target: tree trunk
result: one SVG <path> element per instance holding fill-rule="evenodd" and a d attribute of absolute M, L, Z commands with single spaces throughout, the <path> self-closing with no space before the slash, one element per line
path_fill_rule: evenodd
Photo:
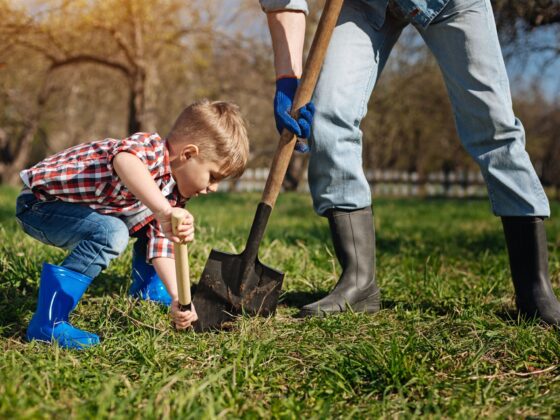
<path fill-rule="evenodd" d="M 144 104 L 144 97 L 143 84 L 139 77 L 137 75 L 130 81 L 129 98 L 128 135 L 138 132 L 142 130 L 142 116 Z"/>
<path fill-rule="evenodd" d="M 142 130 L 150 132 L 156 131 L 157 127 L 157 112 L 156 108 L 157 104 L 157 93 L 159 89 L 160 82 L 157 67 L 155 63 L 150 61 L 147 66 L 144 83 L 144 99 L 145 97 L 142 122 Z"/>
<path fill-rule="evenodd" d="M 24 131 L 18 142 L 19 146 L 17 150 L 17 154 L 14 160 L 9 164 L 4 166 L 1 176 L 3 182 L 10 185 L 18 185 L 20 181 L 19 172 L 24 169 L 29 157 L 33 140 L 37 131 L 39 120 L 39 116 L 37 116 L 25 126 Z"/>
<path fill-rule="evenodd" d="M 48 83 L 50 79 L 46 76 L 41 87 L 41 89 L 37 99 L 35 111 L 28 118 L 22 134 L 16 143 L 16 147 L 12 147 L 11 160 L 0 164 L 0 180 L 4 183 L 12 185 L 19 185 L 20 181 L 19 175 L 20 171 L 24 169 L 28 161 L 32 146 L 33 140 L 36 135 L 43 109 L 50 93 Z"/>

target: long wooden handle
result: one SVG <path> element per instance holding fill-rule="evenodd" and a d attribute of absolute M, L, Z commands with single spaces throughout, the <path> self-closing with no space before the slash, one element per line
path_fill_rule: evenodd
<path fill-rule="evenodd" d="M 182 311 L 191 310 L 191 301 L 190 280 L 189 273 L 188 252 L 187 243 L 175 243 L 174 246 L 178 294 L 179 298 L 180 308 Z M 172 227 L 174 234 L 177 234 L 177 228 L 188 213 L 185 209 L 179 208 L 174 208 L 172 214 Z"/>
<path fill-rule="evenodd" d="M 318 25 L 317 29 L 303 73 L 301 82 L 296 92 L 292 108 L 292 115 L 297 116 L 297 111 L 303 106 L 310 101 L 317 81 L 331 36 L 337 21 L 344 0 L 327 0 Z M 285 128 L 281 135 L 278 147 L 276 151 L 268 178 L 265 187 L 261 201 L 273 208 L 280 191 L 297 139 L 295 135 Z"/>

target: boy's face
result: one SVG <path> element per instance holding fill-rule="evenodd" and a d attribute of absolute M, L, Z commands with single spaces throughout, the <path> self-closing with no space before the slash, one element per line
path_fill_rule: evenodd
<path fill-rule="evenodd" d="M 177 183 L 180 194 L 186 198 L 196 197 L 199 194 L 206 194 L 217 191 L 219 181 L 225 177 L 220 172 L 220 166 L 218 162 L 205 161 L 201 159 L 197 145 L 190 144 L 182 148 L 180 155 L 176 159 L 171 162 L 172 174 Z"/>

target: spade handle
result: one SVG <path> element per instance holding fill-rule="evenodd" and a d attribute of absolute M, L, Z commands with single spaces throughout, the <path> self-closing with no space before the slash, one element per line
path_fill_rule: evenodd
<path fill-rule="evenodd" d="M 344 0 L 327 0 L 319 22 L 315 36 L 307 59 L 305 65 L 301 81 L 296 92 L 292 108 L 292 115 L 297 118 L 298 110 L 303 106 L 310 101 L 317 81 L 331 36 L 336 24 Z M 268 205 L 272 208 L 274 206 L 283 182 L 297 139 L 295 135 L 285 128 L 281 135 L 262 197 L 262 202 Z"/>
<path fill-rule="evenodd" d="M 177 281 L 177 285 L 180 308 L 182 311 L 191 310 L 191 297 L 189 272 L 188 251 L 187 244 L 183 242 L 180 243 L 174 243 L 175 263 Z M 177 228 L 188 213 L 185 209 L 179 208 L 174 208 L 172 212 L 172 228 L 175 235 L 177 234 Z"/>

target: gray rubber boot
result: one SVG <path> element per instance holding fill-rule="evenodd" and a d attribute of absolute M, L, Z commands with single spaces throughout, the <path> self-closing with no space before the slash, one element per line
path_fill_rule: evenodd
<path fill-rule="evenodd" d="M 546 234 L 543 220 L 538 217 L 502 217 L 502 221 L 508 250 L 512 278 L 516 296 L 516 305 L 521 316 L 531 318 L 536 317 L 548 324 L 560 326 L 560 304 L 555 295 L 550 282 L 548 270 L 548 255 Z"/>
<path fill-rule="evenodd" d="M 334 289 L 329 295 L 318 301 L 304 306 L 298 314 L 299 317 L 314 316 L 321 316 L 345 311 L 350 307 L 353 311 L 373 313 L 380 310 L 380 292 L 375 281 L 375 234 L 371 207 L 357 210 L 351 211 L 333 209 L 327 214 L 333 243 L 337 258 L 342 267 L 343 271 Z"/>

